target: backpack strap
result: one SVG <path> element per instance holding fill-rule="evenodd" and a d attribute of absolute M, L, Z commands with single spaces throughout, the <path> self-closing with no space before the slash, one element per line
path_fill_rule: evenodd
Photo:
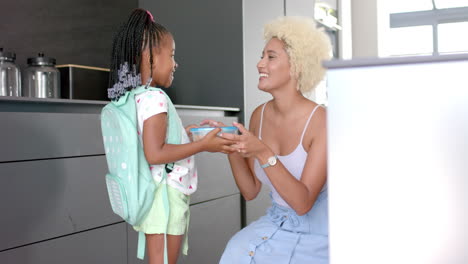
<path fill-rule="evenodd" d="M 137 254 L 137 258 L 143 260 L 145 255 L 146 241 L 145 233 L 141 231 L 139 231 L 138 234 L 138 239 Z"/>

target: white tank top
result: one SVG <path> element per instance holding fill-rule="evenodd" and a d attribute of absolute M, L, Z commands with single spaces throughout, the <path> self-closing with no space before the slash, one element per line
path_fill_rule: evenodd
<path fill-rule="evenodd" d="M 309 123 L 313 115 L 317 109 L 321 105 L 317 105 L 312 111 L 306 123 L 302 133 L 300 141 L 296 148 L 289 154 L 284 156 L 277 155 L 279 160 L 285 167 L 296 179 L 300 180 L 306 160 L 308 155 L 303 146 L 302 141 Z M 285 207 L 291 208 L 281 197 L 272 184 L 262 168 L 261 167 L 257 159 L 255 159 L 254 164 L 254 170 L 257 178 L 264 184 L 270 187 L 273 200 L 278 204 Z M 264 110 L 267 103 L 263 105 L 261 116 L 259 130 L 259 139 L 262 139 L 262 127 Z M 326 188 L 326 185 L 325 185 L 322 190 Z"/>

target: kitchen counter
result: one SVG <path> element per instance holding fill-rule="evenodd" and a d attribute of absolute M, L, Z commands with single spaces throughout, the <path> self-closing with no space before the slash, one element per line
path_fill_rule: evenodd
<path fill-rule="evenodd" d="M 98 113 L 109 101 L 84 100 L 68 99 L 38 98 L 22 97 L 0 96 L 0 111 L 5 112 L 29 112 L 33 111 L 44 112 L 65 112 Z M 230 107 L 217 107 L 207 106 L 181 105 L 175 104 L 176 109 L 178 110 L 179 114 L 184 114 L 188 109 L 193 114 L 201 116 L 231 116 L 236 115 L 240 112 L 240 108 Z"/>

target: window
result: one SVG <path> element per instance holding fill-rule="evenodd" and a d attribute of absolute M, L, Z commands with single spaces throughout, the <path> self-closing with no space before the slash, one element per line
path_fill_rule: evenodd
<path fill-rule="evenodd" d="M 466 52 L 468 49 L 468 22 L 459 22 L 457 23 L 446 23 L 438 25 L 438 43 L 439 53 L 455 53 Z"/>
<path fill-rule="evenodd" d="M 433 37 L 432 26 L 415 26 L 413 27 L 406 27 L 392 28 L 389 32 L 389 39 L 393 40 L 389 48 L 389 54 L 408 55 L 416 54 L 421 55 L 431 55 L 433 50 L 433 43 L 432 41 Z"/>
<path fill-rule="evenodd" d="M 455 53 L 468 53 L 468 19 L 468 0 L 393 0 L 388 2 L 386 7 L 387 11 L 390 15 L 390 29 L 387 36 L 388 46 L 387 54 L 391 56 L 426 55 L 434 54 L 432 55 Z"/>
<path fill-rule="evenodd" d="M 435 2 L 435 6 L 440 9 L 446 8 L 463 7 L 468 6 L 468 0 L 436 0 Z"/>
<path fill-rule="evenodd" d="M 409 12 L 416 11 L 429 10 L 433 9 L 433 5 L 431 0 L 409 0 L 411 1 L 405 0 L 393 0 L 388 2 L 388 9 L 389 13 L 396 13 Z"/>

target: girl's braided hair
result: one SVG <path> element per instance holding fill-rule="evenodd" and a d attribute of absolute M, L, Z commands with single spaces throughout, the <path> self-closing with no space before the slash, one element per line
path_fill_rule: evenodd
<path fill-rule="evenodd" d="M 151 73 L 153 69 L 153 47 L 159 47 L 160 42 L 164 35 L 171 33 L 165 27 L 160 24 L 155 22 L 150 12 L 139 8 L 133 11 L 126 22 L 125 21 L 114 36 L 111 58 L 109 81 L 108 98 L 114 101 L 118 100 L 125 92 L 135 88 L 142 84 L 140 70 L 140 65 L 142 57 L 142 51 L 149 47 L 150 57 L 150 61 Z"/>

